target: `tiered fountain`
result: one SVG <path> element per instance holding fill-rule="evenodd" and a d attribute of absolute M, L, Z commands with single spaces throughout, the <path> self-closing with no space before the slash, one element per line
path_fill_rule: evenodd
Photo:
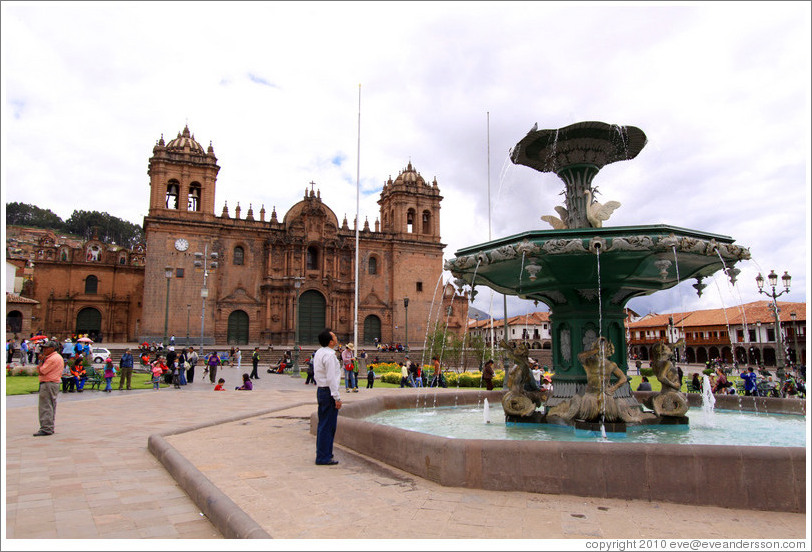
<path fill-rule="evenodd" d="M 673 287 L 683 280 L 696 278 L 695 287 L 701 295 L 703 279 L 724 268 L 735 281 L 735 262 L 750 258 L 748 249 L 733 245 L 733 238 L 665 225 L 655 225 L 603 228 L 602 224 L 620 204 L 614 200 L 601 204 L 594 197 L 593 179 L 605 164 L 635 158 L 646 144 L 646 135 L 636 127 L 611 125 L 599 122 L 581 122 L 556 130 L 532 130 L 512 149 L 511 160 L 542 172 L 555 172 L 565 183 L 565 207 L 555 206 L 558 216 L 545 215 L 541 218 L 553 225 L 553 230 L 530 231 L 462 249 L 444 265 L 457 279 L 472 286 L 484 285 L 501 293 L 546 303 L 551 309 L 554 395 L 546 397 L 535 388 L 526 363 L 526 350 L 510 353 L 518 367 L 509 377 L 509 389 L 502 401 L 509 422 L 547 422 L 572 425 L 586 429 L 623 432 L 628 424 L 687 424 L 687 403 L 678 386 L 676 372 L 669 360 L 672 344 L 663 343 L 658 359 L 652 364 L 664 391 L 648 403 L 654 412 L 645 414 L 626 383 L 627 358 L 624 325 L 626 304 L 630 299 Z M 548 411 L 543 415 L 535 408 L 545 401 Z"/>
<path fill-rule="evenodd" d="M 665 391 L 659 394 L 632 394 L 626 381 L 625 306 L 629 299 L 671 287 L 691 277 L 701 293 L 703 279 L 724 268 L 733 280 L 737 261 L 750 258 L 747 250 L 734 245 L 732 238 L 662 225 L 602 228 L 617 202 L 596 203 L 591 180 L 605 164 L 635 157 L 647 141 L 640 129 L 587 121 L 556 130 L 531 131 L 513 150 L 512 161 L 543 171 L 555 172 L 566 184 L 566 207 L 557 206 L 558 217 L 543 217 L 554 225 L 554 230 L 531 231 L 459 250 L 445 268 L 471 286 L 486 285 L 500 292 L 545 302 L 552 310 L 553 335 L 554 395 L 548 396 L 534 386 L 526 360 L 528 351 L 510 347 L 506 352 L 517 365 L 509 374 L 509 390 L 466 392 L 438 388 L 376 395 L 343 406 L 335 442 L 408 472 L 444 485 L 497 490 L 650 500 L 725 507 L 804 512 L 806 503 L 806 449 L 795 446 L 744 446 L 723 437 L 718 444 L 632 443 L 619 435 L 602 435 L 625 430 L 630 424 L 687 423 L 685 396 L 678 392 L 670 357 L 674 344 L 659 343 L 652 364 Z M 429 392 L 433 395 L 432 408 L 474 405 L 501 399 L 508 421 L 528 422 L 560 434 L 559 425 L 601 429 L 601 436 L 569 442 L 539 438 L 521 440 L 445 437 L 371 421 L 379 412 L 417 408 Z M 803 413 L 803 404 L 785 399 L 756 397 L 759 412 Z M 727 408 L 745 408 L 731 396 Z M 317 413 L 311 415 L 311 433 L 316 433 Z M 651 408 L 645 413 L 635 395 Z M 544 413 L 536 407 L 543 402 L 550 408 Z"/>

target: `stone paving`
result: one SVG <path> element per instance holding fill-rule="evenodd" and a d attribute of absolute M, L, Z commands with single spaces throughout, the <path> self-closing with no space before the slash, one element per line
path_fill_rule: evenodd
<path fill-rule="evenodd" d="M 228 392 L 213 393 L 211 383 L 200 380 L 180 390 L 169 388 L 60 395 L 54 436 L 32 438 L 37 428 L 36 395 L 5 398 L 5 539 L 219 539 L 223 537 L 147 449 L 149 434 L 174 432 L 241 416 L 245 419 L 166 436 L 166 440 L 274 539 L 577 539 L 600 538 L 808 538 L 805 515 L 648 502 L 443 487 L 336 446 L 337 466 L 314 466 L 315 439 L 309 432 L 309 416 L 315 409 L 315 388 L 288 376 L 263 374 L 252 392 L 234 392 L 240 378 L 236 368 L 224 368 Z M 380 393 L 396 393 L 401 390 L 378 388 L 344 396 L 349 402 Z"/>

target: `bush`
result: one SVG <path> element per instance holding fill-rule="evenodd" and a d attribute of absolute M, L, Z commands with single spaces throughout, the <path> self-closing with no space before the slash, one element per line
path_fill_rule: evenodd
<path fill-rule="evenodd" d="M 640 371 L 640 376 L 643 376 L 650 377 L 654 375 L 654 370 L 651 368 L 641 368 Z"/>
<path fill-rule="evenodd" d="M 714 373 L 714 369 L 710 368 L 706 368 L 701 372 L 705 375 L 709 376 L 713 374 Z"/>

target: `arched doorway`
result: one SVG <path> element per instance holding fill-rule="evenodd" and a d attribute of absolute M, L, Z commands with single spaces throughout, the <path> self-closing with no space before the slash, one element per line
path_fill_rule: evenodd
<path fill-rule="evenodd" d="M 7 318 L 6 325 L 8 333 L 20 333 L 22 330 L 22 324 L 23 316 L 21 312 L 16 310 L 14 310 L 7 313 Z"/>
<path fill-rule="evenodd" d="M 326 326 L 326 301 L 323 295 L 317 291 L 313 290 L 308 290 L 300 295 L 298 308 L 299 344 L 313 344 L 318 342 L 318 335 Z"/>
<path fill-rule="evenodd" d="M 371 344 L 375 343 L 375 339 L 381 340 L 381 321 L 379 317 L 375 315 L 370 315 L 365 318 L 364 322 L 363 343 L 367 344 Z"/>
<path fill-rule="evenodd" d="M 248 343 L 249 329 L 249 317 L 243 310 L 236 310 L 229 314 L 227 332 L 227 344 L 237 344 L 239 345 Z"/>
<path fill-rule="evenodd" d="M 98 337 L 101 332 L 101 315 L 100 311 L 92 307 L 88 307 L 81 309 L 77 315 L 75 334 L 86 334 L 95 341 L 98 341 Z"/>

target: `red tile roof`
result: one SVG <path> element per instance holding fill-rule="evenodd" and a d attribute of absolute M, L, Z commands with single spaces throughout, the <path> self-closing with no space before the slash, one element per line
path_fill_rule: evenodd
<path fill-rule="evenodd" d="M 745 322 L 749 325 L 759 322 L 766 323 L 774 323 L 774 316 L 771 301 L 758 301 L 738 306 L 724 308 L 694 311 L 685 313 L 657 314 L 646 315 L 639 320 L 628 324 L 629 329 L 641 329 L 668 326 L 669 317 L 673 317 L 674 326 L 710 326 L 741 325 Z M 791 313 L 795 312 L 797 321 L 804 322 L 806 318 L 806 303 L 778 301 L 781 322 L 791 323 Z"/>

